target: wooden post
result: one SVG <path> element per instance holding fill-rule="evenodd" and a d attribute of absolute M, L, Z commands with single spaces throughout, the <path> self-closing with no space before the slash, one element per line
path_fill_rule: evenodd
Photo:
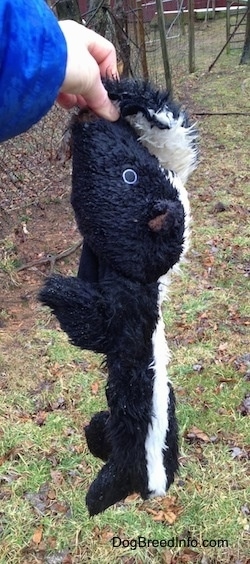
<path fill-rule="evenodd" d="M 168 55 L 167 46 L 166 34 L 165 27 L 165 21 L 162 0 L 156 0 L 156 4 L 159 30 L 161 45 L 162 56 L 164 68 L 165 80 L 168 91 L 172 94 L 173 93 L 172 88 L 171 74 Z"/>
<path fill-rule="evenodd" d="M 138 45 L 138 32 L 137 17 L 136 4 L 136 0 L 131 0 L 132 14 L 133 22 L 133 30 L 134 36 L 133 38 L 135 43 Z"/>
<path fill-rule="evenodd" d="M 241 57 L 240 64 L 250 64 L 250 0 L 248 0 L 247 9 L 245 14 L 246 18 L 246 24 L 245 39 L 242 53 Z"/>
<path fill-rule="evenodd" d="M 189 38 L 189 73 L 193 73 L 195 70 L 195 51 L 194 30 L 194 0 L 188 0 L 188 16 Z"/>
<path fill-rule="evenodd" d="M 143 76 L 147 81 L 149 74 L 148 76 L 148 71 L 146 53 L 145 37 L 144 28 L 143 12 L 142 5 L 142 1 L 140 0 L 136 0 L 137 12 L 138 31 L 139 45 L 141 53 L 141 57 L 142 67 Z"/>
<path fill-rule="evenodd" d="M 127 20 L 127 14 L 124 8 L 124 2 L 121 0 L 116 0 L 113 5 L 114 13 L 114 23 L 116 36 L 119 46 L 119 54 L 121 59 L 122 65 L 118 65 L 122 68 L 122 72 L 118 73 L 127 78 L 129 76 L 130 68 L 130 54 L 131 56 L 130 44 L 128 40 L 128 36 L 126 32 Z"/>

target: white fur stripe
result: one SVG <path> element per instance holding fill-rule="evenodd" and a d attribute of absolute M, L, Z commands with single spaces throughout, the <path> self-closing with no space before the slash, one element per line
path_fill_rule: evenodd
<path fill-rule="evenodd" d="M 176 175 L 172 170 L 166 170 L 166 176 L 169 180 L 174 188 L 178 191 L 179 199 L 183 206 L 185 215 L 184 243 L 182 252 L 181 256 L 179 260 L 180 260 L 184 257 L 188 250 L 189 246 L 190 235 L 190 231 L 189 227 L 191 222 L 190 207 L 187 191 L 178 175 Z"/>
<path fill-rule="evenodd" d="M 151 492 L 151 496 L 164 496 L 167 488 L 167 477 L 163 462 L 163 452 L 165 445 L 166 433 L 169 427 L 168 415 L 169 397 L 169 382 L 167 377 L 166 366 L 170 356 L 164 333 L 164 324 L 161 314 L 152 338 L 154 363 L 152 367 L 155 373 L 153 387 L 153 413 L 145 443 L 148 480 L 148 487 Z"/>

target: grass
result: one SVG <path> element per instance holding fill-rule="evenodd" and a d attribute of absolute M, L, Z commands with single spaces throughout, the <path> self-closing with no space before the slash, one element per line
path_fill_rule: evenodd
<path fill-rule="evenodd" d="M 166 497 L 146 502 L 134 496 L 90 520 L 85 507 L 86 490 L 102 464 L 88 452 L 82 429 L 93 413 L 105 407 L 105 373 L 101 357 L 73 348 L 46 312 L 37 305 L 32 324 L 18 330 L 1 332 L 0 375 L 1 394 L 0 401 L 0 564 L 100 563 L 148 564 L 152 561 L 161 564 L 176 564 L 191 562 L 227 564 L 247 562 L 249 543 L 249 418 L 242 415 L 241 404 L 249 388 L 247 358 L 249 351 L 248 253 L 249 239 L 246 210 L 249 193 L 249 137 L 245 118 L 209 117 L 200 121 L 201 149 L 201 164 L 191 181 L 189 189 L 193 216 L 192 248 L 181 275 L 173 280 L 170 300 L 166 302 L 164 312 L 168 340 L 172 355 L 169 371 L 176 391 L 180 438 L 180 472 Z M 193 79 L 191 96 L 198 108 L 217 111 L 223 100 L 224 109 L 246 104 L 245 91 L 239 87 L 246 75 L 245 69 L 237 68 L 230 70 Z M 5 271 L 12 270 L 15 250 L 11 241 L 6 240 L 1 261 Z M 124 540 L 119 546 L 112 546 L 113 536 Z M 218 211 L 217 202 L 223 203 L 225 211 Z M 4 321 L 8 320 L 8 312 L 3 311 Z"/>
<path fill-rule="evenodd" d="M 13 242 L 10 238 L 6 238 L 1 242 L 0 253 L 0 271 L 7 273 L 10 275 L 19 265 L 20 267 L 20 263 L 16 255 L 16 248 Z"/>

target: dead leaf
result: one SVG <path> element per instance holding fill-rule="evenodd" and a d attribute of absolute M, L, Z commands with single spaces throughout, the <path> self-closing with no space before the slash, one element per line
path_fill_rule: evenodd
<path fill-rule="evenodd" d="M 73 560 L 72 562 L 72 557 L 69 553 L 64 556 L 66 557 L 63 557 L 62 564 L 72 564 Z"/>
<path fill-rule="evenodd" d="M 60 485 L 64 482 L 64 478 L 63 473 L 59 470 L 51 470 L 50 473 L 52 480 L 55 485 Z"/>
<path fill-rule="evenodd" d="M 204 367 L 202 364 L 198 363 L 196 365 L 195 363 L 192 367 L 194 371 L 199 372 L 203 371 Z"/>
<path fill-rule="evenodd" d="M 47 546 L 51 549 L 55 549 L 57 542 L 57 538 L 55 537 L 47 537 L 46 543 L 47 541 Z"/>
<path fill-rule="evenodd" d="M 73 561 L 72 558 L 71 554 L 66 554 L 66 557 L 65 555 L 62 561 L 62 564 L 72 564 Z"/>
<path fill-rule="evenodd" d="M 41 542 L 43 534 L 43 529 L 44 528 L 40 527 L 36 529 L 33 535 L 32 540 L 34 543 L 38 545 Z"/>
<path fill-rule="evenodd" d="M 168 551 L 164 551 L 164 552 L 161 556 L 162 560 L 162 564 L 172 564 L 172 554 L 171 552 L 167 550 Z"/>
<path fill-rule="evenodd" d="M 166 522 L 170 524 L 172 524 L 176 521 L 178 514 L 177 514 L 172 511 L 167 511 L 169 512 L 164 512 L 164 517 Z"/>
<path fill-rule="evenodd" d="M 99 384 L 97 381 L 91 384 L 91 391 L 92 395 L 97 395 L 97 394 L 99 390 Z"/>
<path fill-rule="evenodd" d="M 173 496 L 169 496 L 162 498 L 162 502 L 161 504 L 164 510 L 166 511 L 173 507 L 177 505 L 177 496 L 175 495 L 171 495 Z"/>
<path fill-rule="evenodd" d="M 48 499 L 50 500 L 54 500 L 56 497 L 56 492 L 53 490 L 49 490 L 47 494 Z"/>
<path fill-rule="evenodd" d="M 69 552 L 68 553 L 68 549 L 66 549 L 62 551 L 58 551 L 46 556 L 46 564 L 72 564 L 72 558 Z"/>
<path fill-rule="evenodd" d="M 47 498 L 47 494 L 49 487 L 47 483 L 40 485 L 39 491 L 34 493 L 30 492 L 25 493 L 24 496 L 25 498 L 39 515 L 44 515 L 46 511 L 47 503 L 46 504 Z"/>
<path fill-rule="evenodd" d="M 94 537 L 99 540 L 98 541 L 102 540 L 106 542 L 106 541 L 110 541 L 115 535 L 115 534 L 108 526 L 104 526 L 101 530 L 98 526 L 95 526 L 93 529 Z"/>
<path fill-rule="evenodd" d="M 55 362 L 55 364 L 51 366 L 50 367 L 50 373 L 54 376 L 60 376 L 61 374 L 61 367 L 59 363 L 57 362 Z"/>
<path fill-rule="evenodd" d="M 236 446 L 230 448 L 231 455 L 234 460 L 236 458 L 241 459 L 247 459 L 247 452 L 244 450 Z"/>
<path fill-rule="evenodd" d="M 54 501 L 49 509 L 55 513 L 61 513 L 66 514 L 69 509 L 69 507 L 67 503 L 62 502 Z"/>
<path fill-rule="evenodd" d="M 34 418 L 34 421 L 36 425 L 40 426 L 44 425 L 44 424 L 46 420 L 48 415 L 48 412 L 43 411 L 39 411 Z"/>
<path fill-rule="evenodd" d="M 128 496 L 125 498 L 125 502 L 132 502 L 138 499 L 139 499 L 139 495 L 137 493 L 133 493 L 135 494 L 132 494 Z"/>
<path fill-rule="evenodd" d="M 213 209 L 214 213 L 219 213 L 223 212 L 227 210 L 229 206 L 220 201 L 216 203 Z"/>
<path fill-rule="evenodd" d="M 244 399 L 240 405 L 238 409 L 239 413 L 243 416 L 247 416 L 250 415 L 250 394 L 246 394 L 245 398 Z"/>
<path fill-rule="evenodd" d="M 153 509 L 149 507 L 145 507 L 146 512 L 149 514 L 154 515 L 152 516 L 157 516 L 158 512 L 159 511 L 153 510 Z"/>
<path fill-rule="evenodd" d="M 163 511 L 161 510 L 155 513 L 157 514 L 153 516 L 153 520 L 156 522 L 162 522 L 162 524 L 165 520 L 165 515 Z"/>
<path fill-rule="evenodd" d="M 203 265 L 207 268 L 211 269 L 214 264 L 215 260 L 215 257 L 213 255 L 209 254 L 206 254 L 208 255 L 203 258 Z"/>
<path fill-rule="evenodd" d="M 237 383 L 237 379 L 233 378 L 225 378 L 221 377 L 223 378 L 219 378 L 219 382 L 222 383 Z"/>
<path fill-rule="evenodd" d="M 158 522 L 173 524 L 182 511 L 182 508 L 178 502 L 177 496 L 168 496 L 155 501 L 153 508 L 145 503 L 142 504 L 141 509 L 146 511 L 150 515 L 152 516 L 153 521 Z"/>
<path fill-rule="evenodd" d="M 195 426 L 192 426 L 184 435 L 186 439 L 190 442 L 199 441 L 206 442 L 210 442 L 210 439 L 208 435 L 200 429 Z"/>
<path fill-rule="evenodd" d="M 54 412 L 54 410 L 62 409 L 66 409 L 66 403 L 65 398 L 61 397 L 60 397 L 51 404 L 51 408 Z"/>
<path fill-rule="evenodd" d="M 228 349 L 228 342 L 223 342 L 225 343 L 221 343 L 218 348 L 218 351 L 222 352 Z"/>
<path fill-rule="evenodd" d="M 8 460 L 12 458 L 12 457 L 16 452 L 16 447 L 12 447 L 7 451 L 0 457 L 0 466 L 6 462 Z"/>
<path fill-rule="evenodd" d="M 115 534 L 108 526 L 104 526 L 102 530 L 100 532 L 100 536 L 103 541 L 108 542 L 115 536 Z"/>
<path fill-rule="evenodd" d="M 192 564 L 200 560 L 200 556 L 199 553 L 187 547 L 183 549 L 183 551 L 178 555 L 179 557 L 178 563 L 179 562 L 183 564 L 188 563 L 192 563 Z"/>

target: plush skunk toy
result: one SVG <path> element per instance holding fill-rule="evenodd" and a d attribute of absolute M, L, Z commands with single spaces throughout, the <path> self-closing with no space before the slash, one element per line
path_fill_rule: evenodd
<path fill-rule="evenodd" d="M 174 393 L 166 372 L 169 353 L 165 339 L 161 307 L 170 272 L 186 251 L 188 238 L 189 208 L 187 193 L 183 185 L 196 164 L 195 130 L 189 126 L 186 114 L 176 106 L 165 92 L 159 92 L 147 83 L 130 80 L 106 83 L 110 98 L 119 104 L 121 116 L 117 122 L 110 123 L 87 112 L 78 117 L 72 127 L 73 173 L 71 199 L 79 229 L 84 237 L 84 245 L 78 277 L 51 276 L 40 293 L 40 300 L 51 308 L 73 344 L 83 349 L 89 349 L 105 355 L 108 372 L 106 391 L 108 410 L 95 414 L 85 430 L 90 452 L 106 461 L 88 491 L 86 500 L 90 515 L 96 514 L 137 491 L 144 499 L 153 496 L 163 496 L 173 481 L 178 465 L 178 443 Z"/>

